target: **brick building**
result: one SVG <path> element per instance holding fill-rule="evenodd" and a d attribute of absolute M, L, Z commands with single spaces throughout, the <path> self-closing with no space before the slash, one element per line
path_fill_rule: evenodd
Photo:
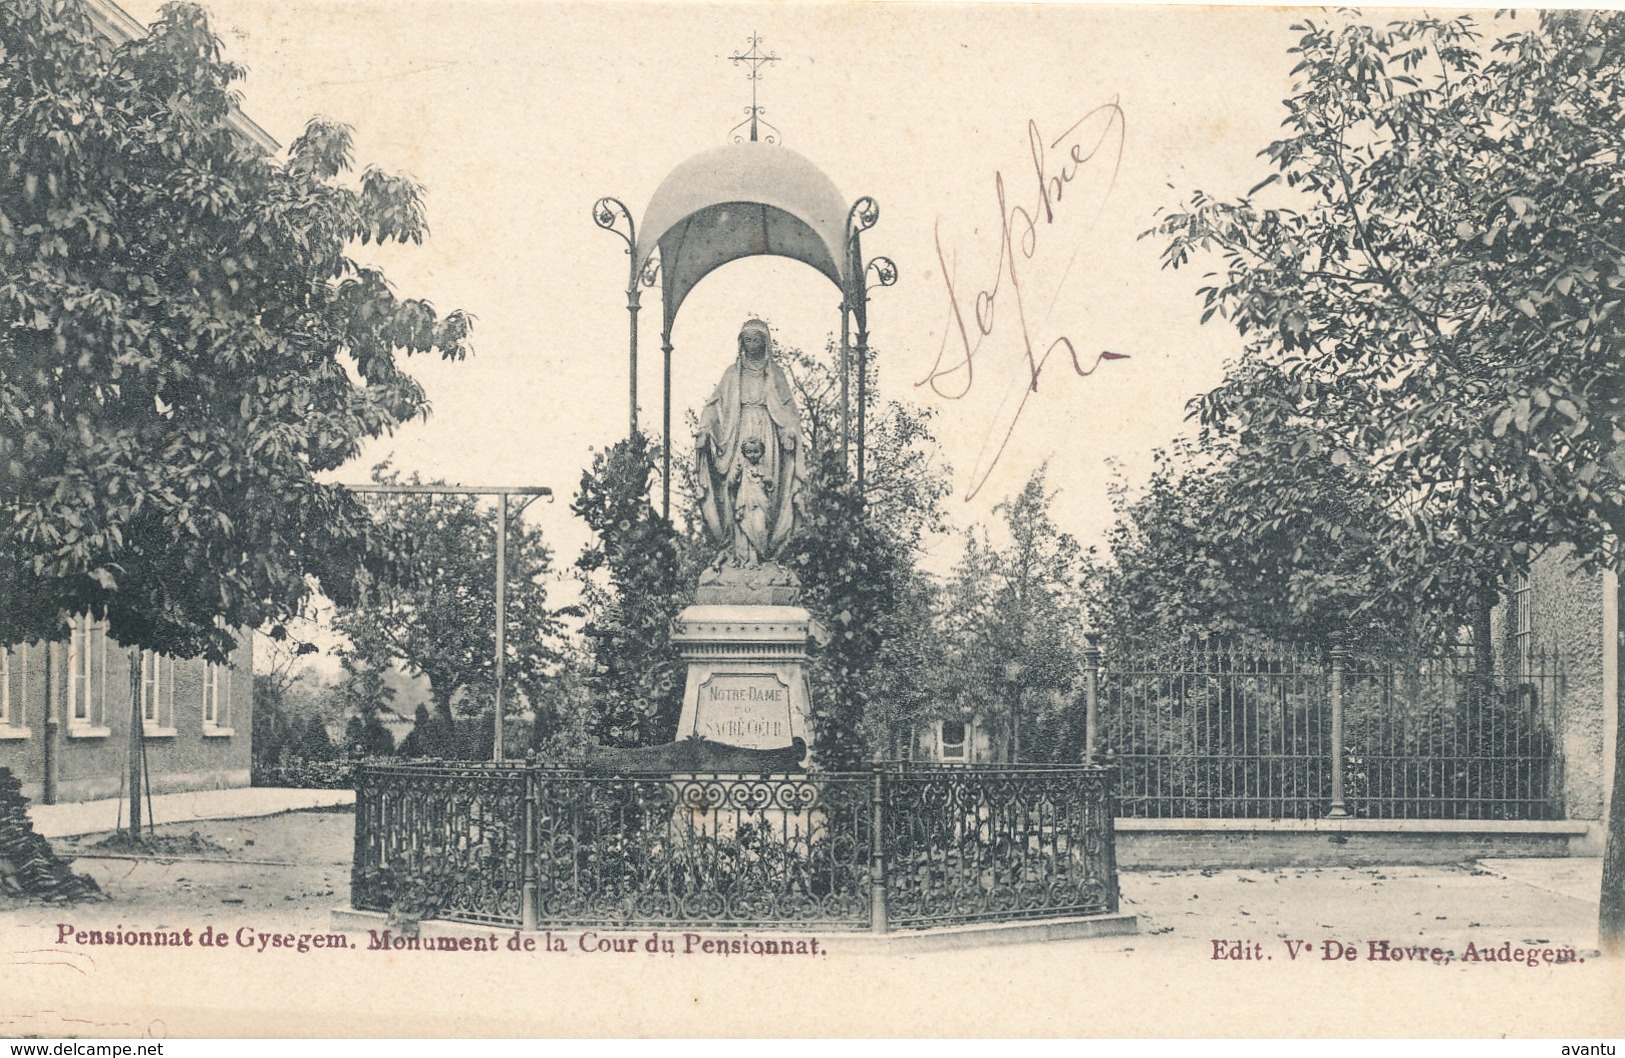
<path fill-rule="evenodd" d="M 180 660 L 147 652 L 134 656 L 108 639 L 105 628 L 83 617 L 75 622 L 67 642 L 0 647 L 0 764 L 19 777 L 26 797 L 45 802 L 86 800 L 118 795 L 127 772 L 131 745 L 144 745 L 152 793 L 249 784 L 252 649 L 248 632 L 238 635 L 242 644 L 227 666 Z M 85 7 L 95 29 L 117 44 L 143 36 L 146 28 L 111 0 L 86 0 Z M 226 120 L 242 141 L 270 154 L 280 149 L 275 140 L 247 116 L 235 111 Z M 132 669 L 138 670 L 142 733 L 140 743 L 132 743 Z"/>
<path fill-rule="evenodd" d="M 174 658 L 150 652 L 133 652 L 112 642 L 103 625 L 80 617 L 67 641 L 0 648 L 0 765 L 10 769 L 22 783 L 24 795 L 43 804 L 119 796 L 124 784 L 132 744 L 143 748 L 152 794 L 249 785 L 251 757 L 252 643 L 245 632 L 229 666 Z M 132 694 L 139 701 L 141 736 L 138 744 L 130 739 L 134 713 Z M 132 669 L 137 670 L 138 684 L 132 686 Z"/>

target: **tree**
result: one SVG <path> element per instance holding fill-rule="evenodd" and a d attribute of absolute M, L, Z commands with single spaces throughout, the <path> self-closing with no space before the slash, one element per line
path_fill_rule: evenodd
<path fill-rule="evenodd" d="M 945 528 L 941 504 L 950 491 L 951 474 L 933 432 L 934 410 L 902 400 L 882 400 L 879 395 L 878 357 L 872 349 L 867 368 L 865 431 L 866 457 L 863 501 L 876 518 L 908 548 L 918 549 L 927 537 Z M 841 435 L 839 392 L 839 347 L 829 342 L 819 357 L 793 347 L 780 349 L 781 360 L 802 407 L 806 443 L 814 464 L 822 452 L 839 450 Z M 850 426 L 855 440 L 858 420 L 854 412 Z"/>
<path fill-rule="evenodd" d="M 816 654 L 812 667 L 816 759 L 825 768 L 854 767 L 881 751 L 895 756 L 910 727 L 933 712 L 943 653 L 932 622 L 936 588 L 917 565 L 924 541 L 943 527 L 941 503 L 949 491 L 950 474 L 932 430 L 933 411 L 902 400 L 880 400 L 877 355 L 869 357 L 865 422 L 866 472 L 861 488 L 842 457 L 839 394 L 839 347 L 829 342 L 820 357 L 785 347 L 779 353 L 801 405 L 811 475 L 803 500 L 803 529 L 784 556 L 803 584 L 804 603 L 830 634 L 830 641 Z M 857 417 L 849 424 L 856 437 Z"/>
<path fill-rule="evenodd" d="M 1302 23 L 1285 136 L 1263 151 L 1275 170 L 1245 197 L 1229 202 L 1198 193 L 1159 224 L 1169 267 L 1216 253 L 1223 267 L 1201 291 L 1206 317 L 1221 314 L 1246 338 L 1246 352 L 1222 384 L 1196 405 L 1204 429 L 1247 446 L 1272 445 L 1295 431 L 1308 436 L 1294 457 L 1345 466 L 1393 518 L 1373 543 L 1376 593 L 1449 607 L 1481 607 L 1510 571 L 1546 545 L 1567 545 L 1583 560 L 1624 568 L 1625 492 L 1625 376 L 1618 363 L 1625 282 L 1625 136 L 1617 116 L 1625 80 L 1625 18 L 1614 12 L 1553 12 L 1529 29 L 1502 21 L 1489 42 L 1472 18 L 1408 20 L 1387 25 Z M 1617 770 L 1600 916 L 1604 945 L 1625 949 L 1625 767 Z M 1470 569 L 1477 583 L 1463 600 L 1459 576 Z"/>
<path fill-rule="evenodd" d="M 1117 519 L 1107 538 L 1110 562 L 1092 559 L 1089 577 L 1095 624 L 1114 639 L 1148 645 L 1178 643 L 1193 636 L 1244 637 L 1382 652 L 1450 641 L 1456 628 L 1450 617 L 1372 589 L 1383 568 L 1371 542 L 1385 535 L 1391 515 L 1341 467 L 1326 460 L 1295 460 L 1258 441 L 1243 450 L 1225 450 L 1183 439 L 1154 454 L 1155 467 L 1146 485 L 1132 494 L 1120 481 L 1112 490 Z M 1464 574 L 1458 582 L 1470 588 L 1472 578 Z"/>
<path fill-rule="evenodd" d="M 597 454 L 585 473 L 571 510 L 586 521 L 598 540 L 576 560 L 585 595 L 587 654 L 585 683 L 594 704 L 588 731 L 606 745 L 641 746 L 673 741 L 680 718 L 686 671 L 671 638 L 671 622 L 692 596 L 692 577 L 684 578 L 677 531 L 649 502 L 655 455 L 643 434 L 635 434 Z"/>
<path fill-rule="evenodd" d="M 270 784 L 273 771 L 279 766 L 283 752 L 292 745 L 304 728 L 289 700 L 293 695 L 296 686 L 257 674 L 254 678 L 251 738 L 251 783 L 257 786 Z"/>
<path fill-rule="evenodd" d="M 369 659 L 350 653 L 340 658 L 344 676 L 338 687 L 337 694 L 341 715 L 349 716 L 345 728 L 344 751 L 349 756 L 391 755 L 395 750 L 393 737 L 383 725 L 380 714 L 394 698 L 394 688 L 387 683 L 384 675 L 387 662 Z"/>
<path fill-rule="evenodd" d="M 441 731 L 455 728 L 454 702 L 463 701 L 470 716 L 490 717 L 495 685 L 495 641 L 496 514 L 471 495 L 427 495 L 386 493 L 373 496 L 375 518 L 385 529 L 398 566 L 392 580 L 367 589 L 353 604 L 339 608 L 333 626 L 351 641 L 344 660 L 352 681 L 397 661 L 410 673 L 426 678 Z M 559 664 L 560 616 L 547 605 L 552 556 L 540 530 L 511 513 L 506 554 L 506 684 L 534 703 Z M 364 717 L 384 703 L 380 693 L 357 691 L 354 710 Z M 400 485 L 399 475 L 382 465 L 374 469 L 375 482 Z M 471 756 L 474 748 L 465 746 L 456 756 Z M 414 473 L 407 484 L 422 484 Z"/>
<path fill-rule="evenodd" d="M 294 754 L 306 761 L 320 762 L 336 760 L 339 756 L 325 722 L 318 713 L 310 713 L 305 719 L 303 729 L 293 747 Z"/>
<path fill-rule="evenodd" d="M 886 714 L 883 687 L 898 681 L 888 679 L 888 642 L 909 632 L 898 624 L 900 590 L 911 556 L 903 542 L 887 534 L 842 462 L 838 449 L 822 451 L 806 491 L 804 520 L 785 557 L 804 589 L 802 603 L 822 624 L 830 637 L 814 655 L 810 668 L 814 761 L 825 770 L 849 770 L 870 759 L 881 735 L 896 722 Z"/>
<path fill-rule="evenodd" d="M 942 624 L 950 652 L 947 700 L 958 704 L 963 714 L 985 714 L 1002 729 L 1005 760 L 1078 761 L 1083 753 L 1083 733 L 1075 700 L 1077 675 L 1082 669 L 1084 611 L 1079 590 L 1081 572 L 1077 542 L 1054 525 L 1049 513 L 1053 497 L 1045 485 L 1046 467 L 1039 467 L 1018 494 L 994 507 L 1010 540 L 1002 549 L 990 543 L 985 533 L 972 530 L 947 588 Z"/>
<path fill-rule="evenodd" d="M 579 639 L 567 644 L 565 658 L 556 678 L 549 682 L 540 699 L 531 701 L 532 719 L 526 753 L 541 761 L 580 761 L 595 742 L 588 729 L 596 715 L 586 684 L 587 665 L 582 659 L 585 648 Z"/>
<path fill-rule="evenodd" d="M 394 295 L 382 274 L 349 256 L 355 242 L 420 242 L 426 232 L 420 187 L 370 167 L 352 186 L 350 132 L 343 126 L 313 121 L 281 160 L 270 157 L 241 132 L 232 86 L 243 71 L 225 60 L 200 8 L 171 3 L 145 37 L 117 45 L 93 29 L 83 0 L 17 0 L 0 8 L 0 139 L 7 144 L 0 204 L 0 490 L 6 501 L 0 536 L 0 643 L 60 638 L 72 613 L 105 614 L 113 638 L 126 645 L 224 661 L 239 627 L 280 627 L 318 587 L 337 602 L 353 601 L 358 569 L 382 577 L 388 565 L 367 512 L 345 489 L 316 479 L 356 455 L 361 443 L 428 411 L 424 394 L 398 363 L 401 353 L 463 357 L 471 318 Z"/>

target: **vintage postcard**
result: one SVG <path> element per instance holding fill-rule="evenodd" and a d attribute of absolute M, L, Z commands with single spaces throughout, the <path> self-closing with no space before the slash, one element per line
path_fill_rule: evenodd
<path fill-rule="evenodd" d="M 1596 1043 L 1625 1033 L 1625 834 L 1620 776 L 1621 289 L 1625 289 L 1625 17 L 1618 12 L 833 2 L 750 4 L 383 0 L 10 0 L 0 18 L 0 953 L 0 1034 L 48 1037 L 1550 1037 Z"/>

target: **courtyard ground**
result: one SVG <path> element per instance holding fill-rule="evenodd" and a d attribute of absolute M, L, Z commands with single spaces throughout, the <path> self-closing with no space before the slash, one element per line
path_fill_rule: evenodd
<path fill-rule="evenodd" d="M 190 821 L 156 828 L 173 854 L 134 857 L 101 849 L 105 834 L 58 836 L 52 845 L 101 885 L 109 899 L 68 906 L 0 906 L 0 948 L 24 982 L 0 988 L 0 1033 L 341 1035 L 670 1034 L 837 1035 L 847 1034 L 1182 1035 L 1618 1035 L 1625 1031 L 1625 967 L 1595 955 L 1598 860 L 1488 861 L 1447 866 L 1254 870 L 1131 871 L 1122 875 L 1123 908 L 1140 916 L 1137 936 L 902 955 L 841 948 L 799 962 L 646 952 L 607 953 L 589 950 L 580 930 L 555 935 L 563 951 L 508 952 L 492 953 L 368 952 L 364 934 L 346 951 L 284 949 L 264 939 L 328 934 L 331 910 L 346 903 L 354 816 L 344 807 L 255 818 Z M 131 927 L 230 935 L 219 948 L 147 949 L 82 945 L 78 932 Z M 1572 963 L 1463 961 L 1469 943 L 1476 950 L 1574 951 Z M 1377 955 L 1398 950 L 1423 957 L 1392 960 Z"/>

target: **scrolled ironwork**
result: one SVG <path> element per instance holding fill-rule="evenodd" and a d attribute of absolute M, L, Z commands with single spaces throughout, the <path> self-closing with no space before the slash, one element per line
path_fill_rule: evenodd
<path fill-rule="evenodd" d="M 746 142 L 747 137 L 739 133 L 739 129 L 749 126 L 748 141 L 756 141 L 759 137 L 758 125 L 764 125 L 776 134 L 780 131 L 761 119 L 766 110 L 758 104 L 757 84 L 763 79 L 761 70 L 764 65 L 780 61 L 779 57 L 773 52 L 764 53 L 759 49 L 763 39 L 759 34 L 753 33 L 748 39 L 751 47 L 749 52 L 734 54 L 728 58 L 736 65 L 749 64 L 747 79 L 751 82 L 752 94 L 751 104 L 745 108 L 746 120 L 729 131 L 734 143 Z M 779 135 L 769 135 L 764 140 L 770 144 L 779 142 Z"/>
<path fill-rule="evenodd" d="M 593 207 L 593 218 L 597 226 L 622 238 L 627 244 L 626 253 L 633 254 L 636 243 L 635 224 L 629 210 L 619 199 L 610 196 L 606 196 L 597 200 Z M 620 230 L 620 224 L 624 220 L 626 231 Z"/>
<path fill-rule="evenodd" d="M 879 214 L 878 202 L 870 196 L 862 196 L 853 203 L 849 210 L 847 221 L 848 238 L 854 236 L 870 229 L 878 222 Z"/>
<path fill-rule="evenodd" d="M 661 269 L 661 264 L 658 252 L 652 254 L 645 262 L 640 274 L 639 280 L 644 287 L 653 288 L 659 281 Z"/>
<path fill-rule="evenodd" d="M 523 882 L 523 833 L 524 772 L 515 768 L 412 766 L 361 767 L 357 779 L 357 833 L 352 875 L 352 902 L 357 908 L 389 912 L 402 919 L 443 918 L 458 921 L 517 926 L 521 921 Z"/>
<path fill-rule="evenodd" d="M 899 276 L 899 271 L 895 263 L 889 258 L 882 256 L 877 256 L 869 261 L 865 271 L 866 278 L 872 272 L 874 276 L 874 282 L 867 285 L 867 289 L 871 290 L 882 287 L 891 287 L 897 283 Z"/>
<path fill-rule="evenodd" d="M 728 138 L 735 144 L 760 141 L 772 145 L 782 143 L 782 131 L 770 123 L 762 115 L 767 111 L 765 107 L 745 106 L 746 119 L 729 130 Z M 760 129 L 771 130 L 763 134 Z M 749 132 L 742 132 L 746 128 Z"/>
<path fill-rule="evenodd" d="M 1082 767 L 1067 769 L 909 769 L 887 777 L 884 838 L 889 859 L 887 902 L 891 922 L 902 928 L 1106 913 L 1114 906 L 1115 874 L 1110 838 L 1110 780 L 1105 768 Z"/>
<path fill-rule="evenodd" d="M 1109 769 L 1095 767 L 889 768 L 868 774 L 609 776 L 532 766 L 493 767 L 428 765 L 363 766 L 358 777 L 353 905 L 406 917 L 516 926 L 523 922 L 528 881 L 537 927 L 865 929 L 877 924 L 876 906 L 886 909 L 886 929 L 1099 913 L 1116 908 L 1116 876 L 1110 821 L 1112 781 Z"/>
<path fill-rule="evenodd" d="M 760 811 L 774 805 L 775 797 L 774 791 L 766 781 L 733 784 L 727 791 L 727 805 L 732 809 L 749 812 Z"/>

